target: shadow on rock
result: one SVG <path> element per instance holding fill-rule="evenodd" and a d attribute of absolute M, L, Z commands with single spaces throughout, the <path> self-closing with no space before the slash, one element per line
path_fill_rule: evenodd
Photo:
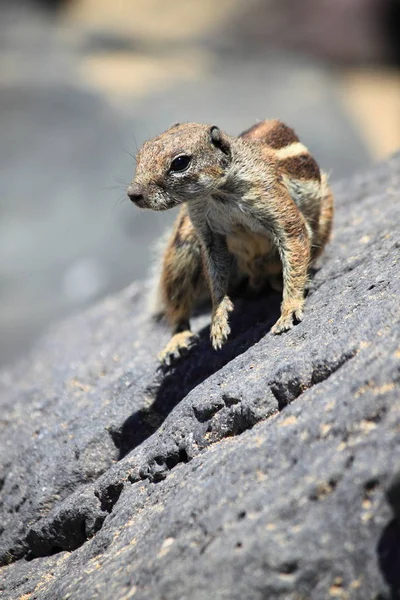
<path fill-rule="evenodd" d="M 397 520 L 393 519 L 385 528 L 378 543 L 377 550 L 379 566 L 384 578 L 390 589 L 391 595 L 391 600 L 400 600 L 400 526 Z"/>
<path fill-rule="evenodd" d="M 377 547 L 378 560 L 379 566 L 384 578 L 390 589 L 391 595 L 391 600 L 400 600 L 400 473 L 397 473 L 393 478 L 391 483 L 386 493 L 387 500 L 393 511 L 395 518 L 387 525 L 382 534 Z"/>
<path fill-rule="evenodd" d="M 147 389 L 148 396 L 154 399 L 151 405 L 147 408 L 139 410 L 126 419 L 120 431 L 114 434 L 114 442 L 119 450 L 119 460 L 155 432 L 175 406 L 194 388 L 229 362 L 259 341 L 269 330 L 280 314 L 280 295 L 276 293 L 272 293 L 256 298 L 247 297 L 236 299 L 235 308 L 230 320 L 231 330 L 230 339 L 220 351 L 214 351 L 211 346 L 209 338 L 210 330 L 209 326 L 200 331 L 198 344 L 183 358 L 167 371 L 159 370 L 152 383 Z"/>

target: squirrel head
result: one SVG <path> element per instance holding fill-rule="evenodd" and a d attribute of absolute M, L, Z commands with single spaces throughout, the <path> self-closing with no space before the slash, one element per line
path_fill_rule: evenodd
<path fill-rule="evenodd" d="M 128 196 L 137 206 L 154 210 L 165 210 L 192 199 L 206 198 L 221 185 L 231 163 L 231 150 L 229 137 L 216 126 L 203 125 L 192 123 L 174 124 L 170 129 L 153 139 L 144 143 L 136 158 L 136 171 L 134 179 L 127 189 Z"/>

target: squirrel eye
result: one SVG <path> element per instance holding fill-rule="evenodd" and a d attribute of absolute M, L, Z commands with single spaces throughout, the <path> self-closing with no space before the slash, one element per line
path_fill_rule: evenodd
<path fill-rule="evenodd" d="M 177 172 L 181 172 L 186 170 L 189 166 L 191 161 L 191 157 L 186 155 L 180 155 L 175 158 L 172 162 L 170 166 L 170 171 Z"/>

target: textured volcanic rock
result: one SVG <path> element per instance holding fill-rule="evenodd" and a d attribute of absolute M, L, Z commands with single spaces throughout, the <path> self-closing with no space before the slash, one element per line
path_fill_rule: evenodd
<path fill-rule="evenodd" d="M 208 340 L 209 314 L 199 315 L 193 322 L 201 337 L 199 346 L 166 374 L 158 370 L 155 355 L 168 338 L 168 330 L 146 319 L 146 291 L 140 284 L 55 328 L 25 361 L 0 374 L 1 420 L 1 549 L 0 592 L 2 598 L 45 599 L 71 598 L 256 599 L 372 599 L 397 598 L 400 585 L 400 334 L 400 154 L 369 173 L 337 186 L 335 235 L 311 281 L 304 321 L 279 338 L 268 333 L 279 311 L 279 295 L 236 299 L 231 339 L 221 352 L 212 352 Z"/>

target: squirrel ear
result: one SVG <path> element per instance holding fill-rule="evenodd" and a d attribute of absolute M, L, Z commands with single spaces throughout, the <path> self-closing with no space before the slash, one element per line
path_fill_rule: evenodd
<path fill-rule="evenodd" d="M 230 148 L 229 143 L 225 136 L 217 126 L 213 125 L 209 130 L 210 140 L 213 145 L 218 148 L 224 153 L 229 156 L 230 154 Z"/>
<path fill-rule="evenodd" d="M 221 132 L 219 128 L 217 126 L 213 125 L 210 129 L 210 137 L 211 141 L 214 145 L 218 146 L 221 140 Z"/>

